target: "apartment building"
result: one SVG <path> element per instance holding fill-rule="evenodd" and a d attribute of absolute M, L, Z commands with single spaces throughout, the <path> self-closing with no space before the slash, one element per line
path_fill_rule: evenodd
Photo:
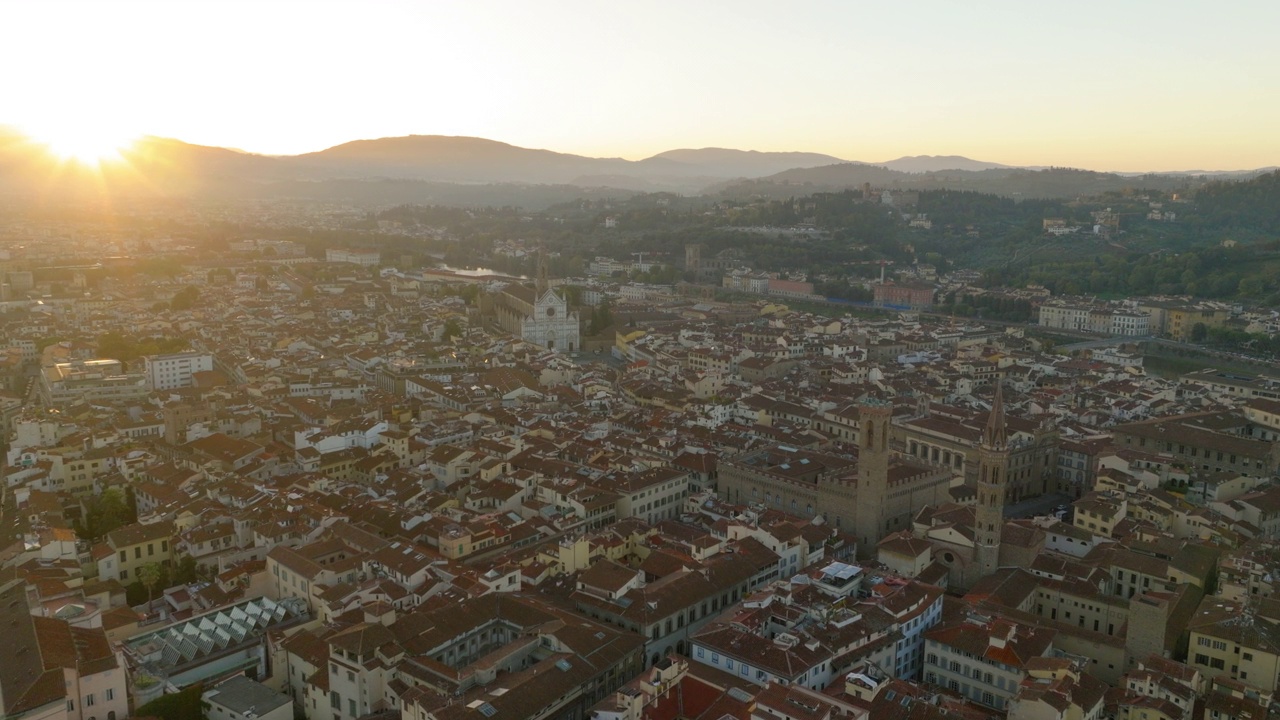
<path fill-rule="evenodd" d="M 1114 304 L 1047 302 L 1038 308 L 1038 322 L 1041 326 L 1046 327 L 1131 337 L 1145 336 L 1151 334 L 1151 315 L 1147 312 L 1119 307 Z"/>
<path fill-rule="evenodd" d="M 408 720 L 473 720 L 478 717 L 545 718 L 584 717 L 586 709 L 608 696 L 641 669 L 641 638 L 623 630 L 589 620 L 536 598 L 494 594 L 430 610 L 417 611 L 393 618 L 386 624 L 361 622 L 320 639 L 314 633 L 286 642 L 285 663 L 290 692 L 313 720 L 349 720 L 375 713 L 392 713 Z M 293 672 L 293 668 L 316 668 L 314 673 Z"/>
<path fill-rule="evenodd" d="M 381 261 L 380 252 L 373 250 L 363 249 L 329 248 L 326 252 L 326 262 L 347 263 L 368 267 L 373 267 L 379 265 Z"/>
<path fill-rule="evenodd" d="M 194 382 L 193 377 L 195 373 L 212 371 L 214 367 L 213 354 L 197 352 L 180 353 L 144 356 L 144 373 L 151 390 L 166 390 L 193 386 Z"/>
<path fill-rule="evenodd" d="M 924 678 L 926 682 L 944 687 L 982 705 L 1000 710 L 1006 709 L 1028 674 L 1028 665 L 1032 660 L 1052 653 L 1054 631 L 972 613 L 967 617 L 930 629 L 925 634 Z"/>
<path fill-rule="evenodd" d="M 1181 342 L 1188 342 L 1196 325 L 1201 324 L 1207 328 L 1220 327 L 1232 316 L 1227 307 L 1206 303 L 1189 303 L 1185 301 L 1148 299 L 1137 301 L 1137 310 L 1149 313 L 1151 317 L 1150 324 L 1151 333 L 1169 338 Z"/>
<path fill-rule="evenodd" d="M 1123 424 L 1113 429 L 1114 444 L 1118 447 L 1128 447 L 1149 452 L 1168 454 L 1190 470 L 1221 472 L 1227 471 L 1257 477 L 1273 476 L 1280 467 L 1280 443 L 1254 439 L 1244 434 L 1246 422 L 1242 413 L 1196 413 Z"/>
<path fill-rule="evenodd" d="M 1280 620 L 1268 606 L 1210 596 L 1203 599 L 1189 626 L 1188 664 L 1204 673 L 1206 677 L 1229 679 L 1266 693 L 1274 692 L 1280 682 L 1280 636 L 1275 628 Z"/>
<path fill-rule="evenodd" d="M 147 524 L 135 523 L 108 533 L 104 542 L 98 544 L 93 550 L 99 580 L 117 580 L 126 585 L 139 580 L 139 568 L 152 562 L 168 568 L 174 563 L 172 543 L 175 533 L 175 528 L 172 522 L 165 521 Z"/>
<path fill-rule="evenodd" d="M 78 402 L 99 403 L 109 403 L 139 400 L 150 391 L 144 374 L 126 372 L 120 360 L 108 359 L 95 359 L 60 363 L 42 368 L 38 387 L 41 399 L 47 406 L 58 407 Z"/>

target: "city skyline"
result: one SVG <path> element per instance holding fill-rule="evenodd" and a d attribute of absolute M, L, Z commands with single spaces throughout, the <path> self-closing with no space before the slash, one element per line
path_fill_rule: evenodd
<path fill-rule="evenodd" d="M 71 154 L 95 154 L 138 135 L 155 135 L 266 154 L 303 154 L 357 139 L 421 134 L 473 136 L 587 156 L 638 159 L 675 148 L 722 147 L 767 151 L 810 151 L 871 163 L 906 155 L 958 155 L 1012 165 L 1054 165 L 1118 171 L 1233 170 L 1280 165 L 1280 140 L 1269 130 L 1280 121 L 1280 100 L 1267 91 L 1280 83 L 1280 52 L 1265 37 L 1280 17 L 1276 7 L 1252 2 L 1233 14 L 1199 1 L 1160 6 L 1077 4 L 1069 16 L 1052 9 L 993 2 L 976 9 L 929 3 L 902 8 L 809 4 L 784 10 L 764 4 L 626 4 L 601 8 L 580 2 L 531 7 L 507 3 L 467 5 L 321 4 L 216 5 L 201 3 L 26 4 L 6 9 L 15 27 L 58 29 L 18 34 L 0 49 L 0 63 L 27 70 L 11 78 L 0 124 L 10 124 Z"/>

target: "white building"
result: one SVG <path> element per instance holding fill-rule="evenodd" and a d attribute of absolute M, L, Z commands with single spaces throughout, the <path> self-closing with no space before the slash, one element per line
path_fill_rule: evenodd
<path fill-rule="evenodd" d="M 333 262 L 351 263 L 363 266 L 377 266 L 381 263 L 380 253 L 375 250 L 337 249 L 326 249 L 326 261 Z"/>
<path fill-rule="evenodd" d="M 575 312 L 571 312 L 567 301 L 551 288 L 535 288 L 523 285 L 511 285 L 504 289 L 496 304 L 497 320 L 503 329 L 521 339 L 554 350 L 576 351 L 581 348 L 579 315 Z"/>
<path fill-rule="evenodd" d="M 1113 335 L 1128 336 L 1145 336 L 1150 334 L 1150 314 L 1144 312 L 1128 311 L 1116 311 L 1111 314 L 1109 327 L 1106 332 Z"/>
<path fill-rule="evenodd" d="M 147 395 L 148 388 L 144 375 L 137 373 L 126 373 L 120 360 L 104 358 L 61 363 L 42 368 L 39 387 L 41 400 L 48 406 L 54 407 L 77 402 L 103 403 L 139 400 Z"/>
<path fill-rule="evenodd" d="M 1039 324 L 1044 327 L 1058 328 L 1121 336 L 1142 337 L 1150 334 L 1150 313 L 1115 308 L 1111 306 L 1103 305 L 1055 303 L 1042 304 L 1039 310 Z"/>
<path fill-rule="evenodd" d="M 210 720 L 291 720 L 294 716 L 292 700 L 289 696 L 271 689 L 243 675 L 237 675 L 202 693 L 202 700 L 207 706 L 206 717 Z"/>
<path fill-rule="evenodd" d="M 145 356 L 144 361 L 144 370 L 148 384 L 154 390 L 165 390 L 193 386 L 193 374 L 199 372 L 208 372 L 213 370 L 213 355 L 207 353 L 187 352 L 172 354 Z"/>

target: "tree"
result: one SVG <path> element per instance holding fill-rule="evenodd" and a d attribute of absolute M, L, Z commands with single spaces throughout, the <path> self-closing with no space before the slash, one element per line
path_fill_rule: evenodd
<path fill-rule="evenodd" d="M 452 318 L 445 322 L 443 330 L 442 339 L 444 342 L 448 342 L 453 338 L 458 337 L 462 335 L 462 330 L 457 320 Z"/>
<path fill-rule="evenodd" d="M 592 310 L 589 327 L 588 328 L 588 334 L 593 336 L 598 334 L 612 325 L 613 321 L 610 304 L 607 296 L 596 306 Z"/>
<path fill-rule="evenodd" d="M 199 290 L 193 286 L 187 286 L 174 295 L 170 302 L 170 308 L 175 311 L 182 311 L 190 309 L 194 307 L 199 298 Z"/>
<path fill-rule="evenodd" d="M 148 593 L 148 597 L 147 601 L 149 606 L 153 598 L 154 587 L 160 581 L 162 573 L 162 568 L 157 562 L 151 562 L 141 566 L 138 570 L 138 577 L 143 586 L 147 588 Z"/>
<path fill-rule="evenodd" d="M 185 555 L 178 563 L 174 571 L 173 578 L 174 585 L 185 585 L 193 583 L 202 578 L 204 568 L 198 564 L 193 556 Z"/>
<path fill-rule="evenodd" d="M 131 510 L 128 497 L 119 487 L 111 487 L 99 495 L 90 497 L 83 501 L 84 512 L 81 521 L 74 526 L 79 536 L 91 544 L 98 542 L 108 533 L 120 527 L 136 521 L 136 511 Z"/>
<path fill-rule="evenodd" d="M 1258 302 L 1265 291 L 1265 285 L 1261 278 L 1255 277 L 1247 277 L 1240 280 L 1237 287 L 1237 294 L 1242 300 Z"/>
<path fill-rule="evenodd" d="M 1191 342 L 1199 344 L 1204 342 L 1208 335 L 1208 327 L 1203 323 L 1195 323 L 1191 330 L 1190 336 Z"/>
<path fill-rule="evenodd" d="M 176 693 L 162 695 L 154 700 L 141 706 L 133 713 L 133 717 L 155 717 L 164 720 L 192 720 L 206 717 L 205 708 L 202 699 L 203 684 L 196 683 Z"/>

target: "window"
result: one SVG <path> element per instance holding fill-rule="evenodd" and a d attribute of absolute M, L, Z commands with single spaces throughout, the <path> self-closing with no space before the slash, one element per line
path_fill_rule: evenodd
<path fill-rule="evenodd" d="M 349 714 L 354 717 L 358 716 L 355 699 L 348 699 Z"/>
<path fill-rule="evenodd" d="M 1196 654 L 1194 659 L 1194 663 L 1200 665 L 1208 665 L 1208 657 L 1203 654 Z"/>
<path fill-rule="evenodd" d="M 86 695 L 84 705 L 87 707 L 93 706 L 95 703 L 95 699 L 93 693 Z"/>
<path fill-rule="evenodd" d="M 114 700 L 114 688 L 108 688 L 105 692 L 105 698 L 108 702 Z"/>
<path fill-rule="evenodd" d="M 335 691 L 331 691 L 330 698 L 331 708 L 338 710 L 342 709 L 341 708 L 341 699 L 339 693 Z"/>

